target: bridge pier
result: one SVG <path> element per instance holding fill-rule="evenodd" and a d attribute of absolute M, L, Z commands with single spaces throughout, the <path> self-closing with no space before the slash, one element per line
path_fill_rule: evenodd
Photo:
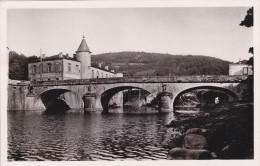
<path fill-rule="evenodd" d="M 158 111 L 163 112 L 169 112 L 173 111 L 173 104 L 172 93 L 168 92 L 163 92 L 159 94 L 159 108 L 160 110 Z"/>
<path fill-rule="evenodd" d="M 95 93 L 89 93 L 85 94 L 82 98 L 84 103 L 84 111 L 86 112 L 90 111 L 94 111 L 95 107 L 96 107 L 95 105 L 96 101 L 96 97 Z"/>

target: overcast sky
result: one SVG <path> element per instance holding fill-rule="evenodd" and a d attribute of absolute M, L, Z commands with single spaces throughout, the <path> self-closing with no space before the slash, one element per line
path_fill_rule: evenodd
<path fill-rule="evenodd" d="M 247 59 L 251 56 L 248 52 L 249 47 L 253 46 L 253 28 L 247 28 L 238 25 L 244 18 L 249 7 L 217 7 L 213 8 L 145 8 L 123 9 L 43 9 L 8 9 L 8 22 L 7 26 L 8 30 L 8 47 L 12 50 L 26 55 L 27 56 L 35 55 L 39 56 L 41 47 L 43 53 L 47 56 L 58 54 L 60 52 L 67 53 L 71 56 L 75 53 L 82 39 L 83 31 L 85 34 L 87 43 L 93 54 L 124 51 L 139 51 L 187 55 L 203 55 L 215 57 L 234 62 L 240 59 Z"/>

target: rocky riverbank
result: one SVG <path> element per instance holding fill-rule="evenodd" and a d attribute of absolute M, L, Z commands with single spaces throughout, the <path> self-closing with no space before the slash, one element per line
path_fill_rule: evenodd
<path fill-rule="evenodd" d="M 170 149 L 167 158 L 168 160 L 185 159 L 254 159 L 254 153 L 253 146 L 254 148 L 253 131 L 253 104 L 243 103 L 233 103 L 226 106 L 223 106 L 215 109 L 210 112 L 206 112 L 200 113 L 195 116 L 185 118 L 181 120 L 177 119 L 173 121 L 167 126 L 173 128 L 172 138 L 168 141 L 166 146 Z"/>

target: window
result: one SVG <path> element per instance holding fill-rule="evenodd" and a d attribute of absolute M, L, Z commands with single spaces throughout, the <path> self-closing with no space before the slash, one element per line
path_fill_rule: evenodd
<path fill-rule="evenodd" d="M 106 75 L 106 79 L 108 77 L 107 73 Z"/>
<path fill-rule="evenodd" d="M 92 67 L 88 66 L 88 70 L 92 69 L 90 68 Z"/>
<path fill-rule="evenodd" d="M 40 70 L 42 74 L 44 72 L 43 65 L 44 64 L 40 64 Z"/>
<path fill-rule="evenodd" d="M 59 62 L 55 62 L 55 70 L 56 72 L 60 72 L 61 71 L 61 67 Z"/>
<path fill-rule="evenodd" d="M 92 70 L 92 78 L 94 78 L 94 70 Z"/>
<path fill-rule="evenodd" d="M 103 72 L 101 77 L 102 79 L 103 77 Z"/>
<path fill-rule="evenodd" d="M 52 79 L 48 78 L 48 82 L 49 81 Z"/>
<path fill-rule="evenodd" d="M 56 80 L 59 80 L 59 78 L 56 78 Z"/>
<path fill-rule="evenodd" d="M 97 78 L 99 78 L 99 72 L 97 70 Z"/>
<path fill-rule="evenodd" d="M 51 63 L 48 63 L 47 66 L 47 71 L 48 73 L 51 72 Z"/>
<path fill-rule="evenodd" d="M 71 63 L 68 63 L 68 72 L 71 72 Z"/>
<path fill-rule="evenodd" d="M 76 66 L 76 70 L 78 73 L 79 69 L 79 66 L 77 64 Z"/>
<path fill-rule="evenodd" d="M 33 65 L 33 71 L 31 72 L 36 73 L 36 65 Z"/>
<path fill-rule="evenodd" d="M 248 74 L 248 67 L 244 67 L 243 70 L 243 74 L 246 75 Z"/>

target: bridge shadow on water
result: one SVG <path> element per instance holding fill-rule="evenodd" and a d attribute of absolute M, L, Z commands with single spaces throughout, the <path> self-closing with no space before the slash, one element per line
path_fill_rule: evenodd
<path fill-rule="evenodd" d="M 48 106 L 48 107 L 45 111 L 45 113 L 50 114 L 61 114 L 66 112 L 71 109 L 68 104 L 64 101 L 60 99 L 57 99 L 53 101 L 52 105 Z"/>

